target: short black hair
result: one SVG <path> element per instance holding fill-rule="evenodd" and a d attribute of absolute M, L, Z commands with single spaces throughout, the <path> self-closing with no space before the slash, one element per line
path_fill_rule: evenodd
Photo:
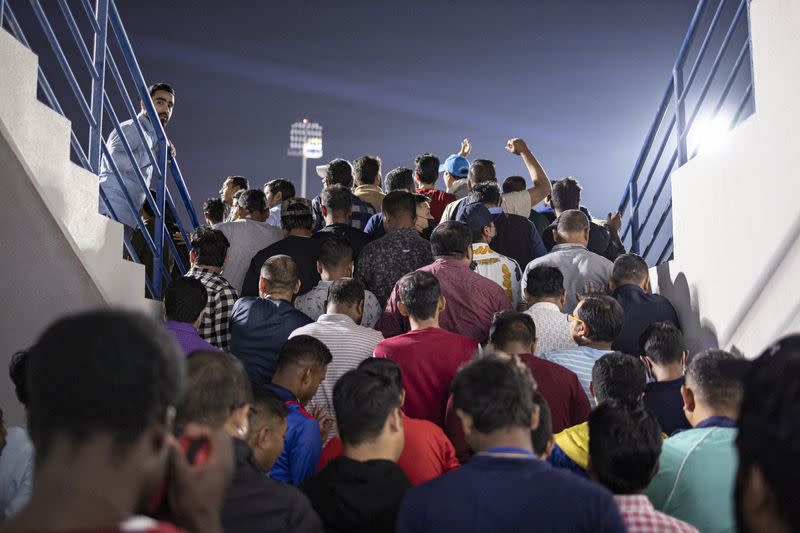
<path fill-rule="evenodd" d="M 292 257 L 282 254 L 278 254 L 267 259 L 263 264 L 260 271 L 260 278 L 266 279 L 269 283 L 271 288 L 286 291 L 293 290 L 296 285 L 298 278 L 298 273 L 297 266 Z"/>
<path fill-rule="evenodd" d="M 225 208 L 224 202 L 219 198 L 210 198 L 204 202 L 202 207 L 204 215 L 208 218 L 209 222 L 213 224 L 219 223 L 224 220 Z"/>
<path fill-rule="evenodd" d="M 238 206 L 249 213 L 256 212 L 263 212 L 267 210 L 268 206 L 265 193 L 259 189 L 248 189 L 241 194 L 238 199 Z"/>
<path fill-rule="evenodd" d="M 175 96 L 175 92 L 173 87 L 168 84 L 162 82 L 158 82 L 153 84 L 148 87 L 149 94 L 152 98 L 157 91 L 164 91 L 169 93 Z"/>
<path fill-rule="evenodd" d="M 365 372 L 378 374 L 386 377 L 391 381 L 393 386 L 399 390 L 403 390 L 402 372 L 398 364 L 394 361 L 387 358 L 370 357 L 361 361 L 357 368 Z"/>
<path fill-rule="evenodd" d="M 426 271 L 419 270 L 405 275 L 397 282 L 399 299 L 405 305 L 408 310 L 409 315 L 419 320 L 431 319 L 435 314 L 440 296 L 440 285 L 438 280 L 435 275 Z"/>
<path fill-rule="evenodd" d="M 347 372 L 336 382 L 333 392 L 333 400 L 339 434 L 343 443 L 350 445 L 358 445 L 375 439 L 380 436 L 388 417 L 393 410 L 401 407 L 400 392 L 391 379 L 378 373 L 355 369 Z"/>
<path fill-rule="evenodd" d="M 408 217 L 414 220 L 416 216 L 416 200 L 414 195 L 406 191 L 397 190 L 387 193 L 383 200 L 382 209 L 383 213 L 393 218 L 397 218 Z"/>
<path fill-rule="evenodd" d="M 649 325 L 640 336 L 640 347 L 643 354 L 648 357 L 657 365 L 661 366 L 680 362 L 686 349 L 683 336 L 680 330 L 672 322 L 656 322 Z"/>
<path fill-rule="evenodd" d="M 496 182 L 496 174 L 494 162 L 486 159 L 474 159 L 470 166 L 468 173 L 468 181 L 474 185 L 486 182 Z"/>
<path fill-rule="evenodd" d="M 354 160 L 353 165 L 353 175 L 356 185 L 374 184 L 375 176 L 380 172 L 381 164 L 381 159 L 377 156 L 363 156 Z"/>
<path fill-rule="evenodd" d="M 653 476 L 661 452 L 663 441 L 662 434 L 657 418 L 642 402 L 635 402 L 610 400 L 599 405 L 588 416 L 589 436 L 589 470 L 598 482 L 616 494 L 623 495 L 631 495 L 640 493 L 648 486 Z"/>
<path fill-rule="evenodd" d="M 335 184 L 322 189 L 320 196 L 320 204 L 326 207 L 326 209 L 333 213 L 344 213 L 350 210 L 353 206 L 350 189 L 339 184 Z"/>
<path fill-rule="evenodd" d="M 504 351 L 508 345 L 514 342 L 520 342 L 526 346 L 530 346 L 536 338 L 536 327 L 531 315 L 525 313 L 513 311 L 502 311 L 494 314 L 490 328 L 489 339 L 492 345 L 499 350 Z"/>
<path fill-rule="evenodd" d="M 314 226 L 314 218 L 311 206 L 309 201 L 304 198 L 305 202 L 300 202 L 297 200 L 291 200 L 294 202 L 288 210 L 284 208 L 284 204 L 282 202 L 281 215 L 281 226 L 284 231 L 291 231 L 295 229 L 302 229 L 311 230 Z M 307 207 L 304 203 L 308 202 Z"/>
<path fill-rule="evenodd" d="M 334 236 L 324 240 L 320 247 L 318 258 L 318 262 L 327 270 L 335 269 L 346 265 L 353 262 L 353 248 L 348 240 Z"/>
<path fill-rule="evenodd" d="M 610 352 L 600 357 L 594 364 L 591 374 L 592 387 L 598 404 L 612 399 L 638 402 L 646 390 L 646 374 L 645 367 L 638 358 L 619 352 Z"/>
<path fill-rule="evenodd" d="M 247 178 L 243 176 L 234 175 L 232 176 L 228 176 L 225 181 L 231 180 L 232 185 L 243 191 L 249 189 L 249 183 Z"/>
<path fill-rule="evenodd" d="M 541 265 L 529 270 L 526 276 L 526 285 L 525 292 L 532 298 L 556 298 L 565 293 L 563 273 L 556 267 Z"/>
<path fill-rule="evenodd" d="M 552 207 L 560 211 L 573 210 L 579 209 L 582 189 L 579 182 L 575 179 L 571 177 L 567 177 L 553 183 L 550 195 Z"/>
<path fill-rule="evenodd" d="M 437 226 L 433 231 L 430 238 L 432 253 L 434 257 L 450 256 L 460 259 L 466 257 L 467 251 L 471 246 L 472 242 L 472 235 L 471 231 L 467 225 L 461 222 L 455 221 L 444 221 Z"/>
<path fill-rule="evenodd" d="M 499 187 L 496 182 L 489 181 L 476 184 L 469 193 L 465 202 L 472 203 L 476 203 L 474 202 L 496 206 L 500 206 L 502 195 Z"/>
<path fill-rule="evenodd" d="M 17 352 L 13 355 L 9 364 L 9 376 L 15 387 L 15 393 L 17 398 L 22 405 L 28 407 L 29 399 L 27 382 L 28 376 L 28 366 L 29 354 L 27 350 L 22 350 Z"/>
<path fill-rule="evenodd" d="M 357 280 L 352 278 L 341 278 L 333 282 L 328 289 L 327 302 L 352 306 L 364 301 L 365 297 L 365 293 L 363 285 Z"/>
<path fill-rule="evenodd" d="M 710 349 L 699 353 L 693 356 L 689 362 L 686 372 L 687 386 L 691 385 L 695 396 L 701 399 L 705 404 L 714 408 L 725 408 L 735 411 L 739 409 L 743 392 L 741 382 L 725 371 L 724 367 L 729 362 L 742 359 L 724 350 Z"/>
<path fill-rule="evenodd" d="M 203 312 L 208 302 L 208 294 L 206 289 L 202 282 L 198 279 L 184 276 L 175 279 L 170 283 L 165 292 L 164 298 L 165 314 L 168 320 L 190 324 L 194 323 Z"/>
<path fill-rule="evenodd" d="M 288 414 L 288 408 L 285 403 L 275 392 L 270 389 L 261 387 L 255 387 L 252 391 L 252 404 L 249 411 L 250 435 L 257 433 L 273 420 L 285 420 Z"/>
<path fill-rule="evenodd" d="M 413 172 L 410 168 L 404 167 L 397 167 L 386 174 L 384 179 L 385 183 L 385 191 L 388 193 L 397 190 L 414 190 Z"/>
<path fill-rule="evenodd" d="M 453 394 L 453 406 L 471 416 L 476 430 L 483 434 L 488 434 L 500 429 L 514 427 L 530 428 L 533 404 L 534 381 L 528 368 L 520 365 L 513 359 L 505 360 L 490 354 L 484 357 L 476 359 L 461 367 L 453 379 L 451 387 Z"/>
<path fill-rule="evenodd" d="M 143 314 L 119 310 L 98 310 L 71 315 L 58 320 L 48 327 L 29 351 L 28 370 L 28 429 L 35 448 L 37 465 L 48 456 L 54 440 L 59 436 L 68 437 L 77 447 L 97 433 L 108 433 L 114 440 L 116 451 L 121 455 L 153 423 L 165 420 L 168 408 L 176 405 L 183 392 L 185 366 L 183 358 L 172 336 L 157 323 Z"/>
<path fill-rule="evenodd" d="M 353 185 L 353 170 L 351 164 L 346 160 L 338 158 L 329 162 L 327 169 L 327 179 L 330 184 L 339 184 L 350 189 Z"/>
<path fill-rule="evenodd" d="M 507 193 L 518 192 L 527 190 L 527 183 L 524 177 L 516 175 L 506 177 L 502 185 L 502 192 Z"/>
<path fill-rule="evenodd" d="M 649 273 L 648 266 L 644 259 L 638 255 L 633 253 L 626 253 L 617 257 L 614 262 L 611 277 L 616 286 L 628 284 L 639 284 L 649 277 Z"/>
<path fill-rule="evenodd" d="M 548 443 L 553 435 L 552 417 L 549 405 L 545 398 L 538 392 L 534 391 L 533 396 L 533 403 L 539 407 L 539 424 L 536 430 L 531 430 L 531 438 L 534 451 L 538 456 L 542 456 L 547 450 Z"/>
<path fill-rule="evenodd" d="M 287 340 L 284 344 L 280 351 L 277 367 L 278 371 L 289 366 L 307 363 L 323 366 L 330 364 L 332 360 L 332 355 L 330 349 L 323 343 L 317 339 L 308 335 L 298 335 Z"/>
<path fill-rule="evenodd" d="M 225 259 L 230 243 L 224 233 L 219 230 L 203 227 L 199 227 L 191 236 L 191 248 L 195 253 L 195 261 L 199 265 L 221 268 L 224 264 Z"/>
<path fill-rule="evenodd" d="M 282 201 L 295 197 L 296 193 L 295 186 L 291 181 L 281 178 L 274 179 L 267 182 L 264 187 L 265 191 L 269 191 L 273 196 L 281 193 Z"/>
<path fill-rule="evenodd" d="M 438 157 L 429 153 L 423 153 L 425 154 L 418 155 L 415 160 L 415 172 L 417 173 L 419 181 L 425 184 L 430 185 L 436 184 L 438 177 L 440 161 Z"/>
<path fill-rule="evenodd" d="M 624 316 L 622 307 L 614 298 L 604 295 L 585 296 L 582 305 L 575 311 L 576 316 L 582 320 L 588 327 L 590 340 L 597 342 L 613 342 L 622 330 Z"/>
<path fill-rule="evenodd" d="M 191 353 L 187 359 L 187 384 L 185 392 L 177 409 L 175 424 L 179 431 L 190 423 L 199 423 L 215 428 L 221 428 L 230 416 L 232 411 L 252 402 L 252 390 L 248 376 L 241 361 L 231 354 L 215 350 L 199 350 Z"/>

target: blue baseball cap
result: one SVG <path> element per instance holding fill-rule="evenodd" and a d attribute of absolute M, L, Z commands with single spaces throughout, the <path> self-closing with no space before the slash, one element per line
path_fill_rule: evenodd
<path fill-rule="evenodd" d="M 468 160 L 465 158 L 456 154 L 452 154 L 445 160 L 444 164 L 439 166 L 439 172 L 447 172 L 459 178 L 467 178 L 470 164 Z"/>

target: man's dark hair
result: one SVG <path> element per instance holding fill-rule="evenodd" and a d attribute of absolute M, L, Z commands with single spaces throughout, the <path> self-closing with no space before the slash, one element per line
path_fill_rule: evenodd
<path fill-rule="evenodd" d="M 596 342 L 613 342 L 622 330 L 624 316 L 622 306 L 613 297 L 602 295 L 584 297 L 581 307 L 575 311 L 576 316 L 582 320 L 589 328 L 589 339 Z"/>
<path fill-rule="evenodd" d="M 175 96 L 175 92 L 172 86 L 162 82 L 149 85 L 148 90 L 149 94 L 152 98 L 157 91 L 164 91 L 169 93 Z"/>
<path fill-rule="evenodd" d="M 27 408 L 29 400 L 27 381 L 28 377 L 28 367 L 29 353 L 26 349 L 15 353 L 12 357 L 9 366 L 9 376 L 15 387 L 15 394 L 20 403 Z"/>
<path fill-rule="evenodd" d="M 393 360 L 385 358 L 370 357 L 361 361 L 357 368 L 362 371 L 383 376 L 389 379 L 394 387 L 399 390 L 403 390 L 402 377 L 402 372 L 398 364 Z"/>
<path fill-rule="evenodd" d="M 691 379 L 691 387 L 696 398 L 700 399 L 703 403 L 713 408 L 722 408 L 738 412 L 742 396 L 742 389 L 740 381 L 726 372 L 724 367 L 730 362 L 742 359 L 724 350 L 713 349 L 698 353 L 691 358 L 686 371 L 687 387 Z"/>
<path fill-rule="evenodd" d="M 381 166 L 381 161 L 379 157 L 375 156 L 363 156 L 354 160 L 353 165 L 353 175 L 356 185 L 361 185 L 374 184 L 376 175 L 379 173 Z"/>
<path fill-rule="evenodd" d="M 566 210 L 560 214 L 557 220 L 557 232 L 564 234 L 568 234 L 579 233 L 590 229 L 590 222 L 586 214 L 579 210 Z"/>
<path fill-rule="evenodd" d="M 492 345 L 498 350 L 505 351 L 509 344 L 517 342 L 521 343 L 526 346 L 530 346 L 536 338 L 536 328 L 532 317 L 526 313 L 511 311 L 502 311 L 494 314 L 490 328 L 489 339 Z"/>
<path fill-rule="evenodd" d="M 249 189 L 249 183 L 247 178 L 243 176 L 233 175 L 235 176 L 228 176 L 225 181 L 231 180 L 232 185 L 237 188 L 243 191 Z"/>
<path fill-rule="evenodd" d="M 645 368 L 639 359 L 621 352 L 612 352 L 604 355 L 595 362 L 591 374 L 592 387 L 598 404 L 611 399 L 638 402 L 644 393 L 646 385 L 646 375 Z"/>
<path fill-rule="evenodd" d="M 466 224 L 456 221 L 444 221 L 437 226 L 433 231 L 430 238 L 432 253 L 434 257 L 443 257 L 447 256 L 462 259 L 466 256 L 468 248 L 470 248 L 472 243 L 472 232 Z"/>
<path fill-rule="evenodd" d="M 640 346 L 643 354 L 650 358 L 655 364 L 660 366 L 672 364 L 680 362 L 686 349 L 682 333 L 672 322 L 657 322 L 649 325 L 644 331 L 640 337 Z"/>
<path fill-rule="evenodd" d="M 440 162 L 439 158 L 434 155 L 429 153 L 425 153 L 417 156 L 415 160 L 415 172 L 417 173 L 419 181 L 425 184 L 430 185 L 435 184 L 438 178 L 439 168 Z"/>
<path fill-rule="evenodd" d="M 385 190 L 387 193 L 398 190 L 410 191 L 415 189 L 413 177 L 413 172 L 410 168 L 404 167 L 397 167 L 389 172 L 384 178 L 385 184 Z"/>
<path fill-rule="evenodd" d="M 662 434 L 657 418 L 642 402 L 610 400 L 599 405 L 588 416 L 589 436 L 589 472 L 601 484 L 617 495 L 631 495 L 640 493 L 647 487 L 655 473 L 663 442 Z"/>
<path fill-rule="evenodd" d="M 196 278 L 184 276 L 174 279 L 167 288 L 164 296 L 165 314 L 168 320 L 179 322 L 192 324 L 203 312 L 208 302 L 208 294 L 206 289 L 202 282 Z"/>
<path fill-rule="evenodd" d="M 227 238 L 222 231 L 204 227 L 199 227 L 191 236 L 191 247 L 195 254 L 195 261 L 197 265 L 221 268 L 223 266 L 230 244 Z"/>
<path fill-rule="evenodd" d="M 389 378 L 377 373 L 355 369 L 347 372 L 335 383 L 333 394 L 333 400 L 339 435 L 344 444 L 357 445 L 379 438 L 390 412 L 401 407 L 400 391 Z"/>
<path fill-rule="evenodd" d="M 500 206 L 502 195 L 499 187 L 496 182 L 490 181 L 476 184 L 468 194 L 466 202 L 471 203 L 477 202 L 494 206 Z"/>
<path fill-rule="evenodd" d="M 512 427 L 530 428 L 533 405 L 534 382 L 529 370 L 513 360 L 505 360 L 492 355 L 488 355 L 471 362 L 461 368 L 452 380 L 453 404 L 455 409 L 459 409 L 472 416 L 474 427 L 479 433 L 488 434 L 500 429 Z"/>
<path fill-rule="evenodd" d="M 344 213 L 348 211 L 352 208 L 351 190 L 339 184 L 335 184 L 324 188 L 321 192 L 320 197 L 320 201 L 321 205 L 325 206 L 327 210 L 333 213 Z"/>
<path fill-rule="evenodd" d="M 28 411 L 28 429 L 35 448 L 37 464 L 41 464 L 48 455 L 56 437 L 67 437 L 78 447 L 95 434 L 104 433 L 112 437 L 118 454 L 122 455 L 152 423 L 165 421 L 168 408 L 176 405 L 182 394 L 184 382 L 184 366 L 183 357 L 171 335 L 160 325 L 142 314 L 118 310 L 101 310 L 72 315 L 61 319 L 49 326 L 29 352 L 27 384 L 29 396 Z"/>
<path fill-rule="evenodd" d="M 531 298 L 558 298 L 565 292 L 563 275 L 557 267 L 545 266 L 541 265 L 535 267 L 528 271 L 526 279 L 526 286 L 525 291 Z"/>
<path fill-rule="evenodd" d="M 327 169 L 327 179 L 330 184 L 339 184 L 350 189 L 353 185 L 353 170 L 351 165 L 348 161 L 338 158 L 329 162 Z"/>
<path fill-rule="evenodd" d="M 327 303 L 334 303 L 348 306 L 352 306 L 364 301 L 365 297 L 364 287 L 358 280 L 351 278 L 342 278 L 333 282 L 329 288 L 327 298 Z"/>
<path fill-rule="evenodd" d="M 232 411 L 252 402 L 252 390 L 248 376 L 240 360 L 230 354 L 215 350 L 199 350 L 191 353 L 187 359 L 187 384 L 185 392 L 177 409 L 175 424 L 179 431 L 190 423 L 197 423 L 216 428 L 222 427 L 230 416 Z"/>
<path fill-rule="evenodd" d="M 301 204 L 294 204 L 288 212 L 282 205 L 281 214 L 281 225 L 282 229 L 288 232 L 297 229 L 313 230 L 314 224 L 313 212 L 310 203 L 307 207 Z"/>
<path fill-rule="evenodd" d="M 277 367 L 277 372 L 289 366 L 306 364 L 310 364 L 322 366 L 328 365 L 332 360 L 332 356 L 331 352 L 327 346 L 317 339 L 308 335 L 299 335 L 286 341 L 280 351 Z"/>
<path fill-rule="evenodd" d="M 288 255 L 279 254 L 269 258 L 264 262 L 260 271 L 260 278 L 266 279 L 269 283 L 271 288 L 283 291 L 291 291 L 295 288 L 298 278 L 297 266 L 294 260 Z"/>
<path fill-rule="evenodd" d="M 353 259 L 353 249 L 351 245 L 347 240 L 335 236 L 324 240 L 320 247 L 320 251 L 318 257 L 318 261 L 326 270 L 330 270 L 343 267 L 347 264 L 352 263 Z"/>
<path fill-rule="evenodd" d="M 531 431 L 531 438 L 534 451 L 538 456 L 542 456 L 547 450 L 550 439 L 553 435 L 551 410 L 547 401 L 539 392 L 533 392 L 533 403 L 539 407 L 539 424 L 536 430 Z"/>
<path fill-rule="evenodd" d="M 627 253 L 617 257 L 613 264 L 612 274 L 611 277 L 617 287 L 627 284 L 633 284 L 638 285 L 648 278 L 649 274 L 648 266 L 644 259 L 638 255 L 633 253 Z"/>
<path fill-rule="evenodd" d="M 225 212 L 225 204 L 220 198 L 210 198 L 203 203 L 203 212 L 210 223 L 215 224 L 223 221 Z"/>
<path fill-rule="evenodd" d="M 272 419 L 285 420 L 288 414 L 288 409 L 284 401 L 271 389 L 259 387 L 255 387 L 252 391 L 252 404 L 248 414 L 250 425 L 250 435 L 263 429 Z"/>
<path fill-rule="evenodd" d="M 263 188 L 274 196 L 281 192 L 282 201 L 295 197 L 296 191 L 292 182 L 286 179 L 280 178 L 268 181 Z"/>
<path fill-rule="evenodd" d="M 552 190 L 550 195 L 552 207 L 558 211 L 575 210 L 579 209 L 582 189 L 578 181 L 571 177 L 568 177 L 555 182 L 552 186 Z"/>
<path fill-rule="evenodd" d="M 382 209 L 384 214 L 396 219 L 405 217 L 415 221 L 416 215 L 416 202 L 414 194 L 404 191 L 397 190 L 387 193 L 383 200 Z"/>
<path fill-rule="evenodd" d="M 407 274 L 400 279 L 398 283 L 398 293 L 400 300 L 406 307 L 410 316 L 416 319 L 421 320 L 432 318 L 435 314 L 437 308 L 440 295 L 440 285 L 436 276 L 429 272 L 420 270 Z"/>
<path fill-rule="evenodd" d="M 248 189 L 241 194 L 238 199 L 238 206 L 249 213 L 258 212 L 263 212 L 267 210 L 268 206 L 265 193 L 259 189 Z"/>
<path fill-rule="evenodd" d="M 527 183 L 524 177 L 514 175 L 516 176 L 509 176 L 503 181 L 502 188 L 502 192 L 505 193 L 519 192 L 527 190 Z"/>
<path fill-rule="evenodd" d="M 470 166 L 468 173 L 468 181 L 474 185 L 490 181 L 495 182 L 496 180 L 496 174 L 494 162 L 486 159 L 474 159 Z"/>

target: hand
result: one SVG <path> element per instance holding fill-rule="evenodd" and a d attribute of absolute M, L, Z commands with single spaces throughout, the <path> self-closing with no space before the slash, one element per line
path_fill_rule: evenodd
<path fill-rule="evenodd" d="M 320 434 L 323 442 L 327 441 L 327 438 L 334 425 L 334 420 L 332 416 L 330 416 L 327 404 L 323 405 L 318 405 L 313 408 L 311 415 L 318 421 L 320 428 Z"/>
<path fill-rule="evenodd" d="M 519 138 L 513 138 L 509 139 L 506 145 L 506 150 L 516 155 L 520 155 L 523 153 L 530 152 L 529 148 L 523 139 Z"/>
<path fill-rule="evenodd" d="M 606 222 L 605 226 L 611 231 L 618 233 L 621 228 L 622 224 L 622 214 L 618 211 L 614 213 L 608 213 Z"/>
<path fill-rule="evenodd" d="M 462 157 L 467 157 L 470 153 L 472 148 L 471 144 L 469 140 L 465 138 L 461 143 L 461 147 L 458 155 Z"/>
<path fill-rule="evenodd" d="M 168 144 L 171 155 L 174 157 L 176 156 L 176 150 L 172 142 L 168 138 Z"/>

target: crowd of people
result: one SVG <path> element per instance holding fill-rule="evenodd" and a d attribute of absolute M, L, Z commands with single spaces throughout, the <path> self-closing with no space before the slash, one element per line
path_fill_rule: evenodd
<path fill-rule="evenodd" d="M 298 197 L 290 180 L 272 179 L 258 190 L 240 175 L 225 178 L 219 196 L 203 204 L 206 224 L 192 233 L 188 273 L 173 280 L 164 293 L 164 324 L 130 312 L 106 310 L 67 316 L 50 325 L 34 345 L 14 356 L 10 375 L 27 413 L 28 427 L 4 430 L 0 469 L 0 497 L 8 531 L 399 532 L 631 531 L 636 532 L 798 531 L 800 518 L 794 491 L 800 476 L 792 465 L 800 456 L 800 336 L 784 337 L 752 361 L 719 349 L 688 353 L 677 314 L 668 300 L 650 290 L 648 265 L 621 245 L 619 213 L 597 221 L 581 202 L 581 185 L 572 177 L 552 182 L 523 139 L 510 139 L 505 148 L 521 159 L 530 177 L 510 176 L 499 184 L 492 160 L 472 159 L 469 140 L 443 161 L 428 152 L 383 177 L 380 158 L 336 159 L 321 168 L 322 192 L 312 199 Z"/>

